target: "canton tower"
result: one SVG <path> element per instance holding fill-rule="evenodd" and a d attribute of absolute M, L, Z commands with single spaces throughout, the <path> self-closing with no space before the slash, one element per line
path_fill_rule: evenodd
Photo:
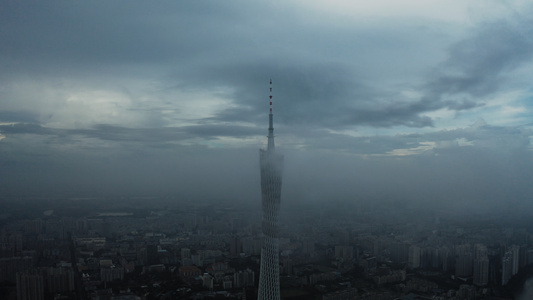
<path fill-rule="evenodd" d="M 272 80 L 270 80 L 270 106 L 267 150 L 260 149 L 260 155 L 262 206 L 263 215 L 262 220 L 263 243 L 261 251 L 261 257 L 260 272 L 258 294 L 258 300 L 280 300 L 279 263 L 279 216 L 281 189 L 282 180 L 283 156 L 275 152 L 272 104 Z"/>

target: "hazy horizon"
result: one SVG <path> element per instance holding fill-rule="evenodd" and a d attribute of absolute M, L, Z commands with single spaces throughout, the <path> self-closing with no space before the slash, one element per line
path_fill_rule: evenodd
<path fill-rule="evenodd" d="M 268 123 L 269 79 L 273 79 L 274 121 L 277 149 L 285 155 L 282 202 L 292 205 L 338 201 L 392 201 L 459 210 L 498 211 L 512 207 L 523 214 L 532 211 L 533 178 L 532 131 L 533 5 L 527 1 L 432 1 L 381 1 L 370 3 L 359 1 L 309 1 L 249 3 L 245 1 L 148 3 L 143 1 L 23 3 L 5 2 L 0 11 L 0 69 L 0 194 L 13 197 L 62 195 L 76 197 L 175 195 L 184 199 L 230 199 L 260 202 L 258 148 L 265 148 Z"/>

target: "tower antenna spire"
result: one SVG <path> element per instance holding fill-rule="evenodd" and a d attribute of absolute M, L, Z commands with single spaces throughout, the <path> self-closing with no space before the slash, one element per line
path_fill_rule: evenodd
<path fill-rule="evenodd" d="M 274 151 L 275 149 L 274 137 L 273 130 L 274 132 L 273 123 L 272 100 L 273 96 L 272 95 L 272 79 L 270 79 L 270 97 L 269 95 L 270 101 L 269 121 L 268 136 L 268 142 L 267 151 Z"/>

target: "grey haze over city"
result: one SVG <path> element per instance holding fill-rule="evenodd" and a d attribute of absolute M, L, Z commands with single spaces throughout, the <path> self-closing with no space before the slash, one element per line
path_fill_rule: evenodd
<path fill-rule="evenodd" d="M 343 202 L 395 202 L 453 210 L 497 211 L 504 208 L 525 212 L 533 210 L 532 112 L 533 108 L 533 6 L 530 1 L 382 1 L 188 1 L 162 2 L 133 1 L 33 2 L 3 1 L 0 10 L 0 193 L 7 196 L 41 196 L 96 197 L 110 195 L 174 195 L 182 199 L 229 200 L 260 203 L 258 149 L 265 147 L 268 122 L 269 80 L 273 79 L 274 121 L 277 148 L 285 155 L 282 201 L 286 206 Z"/>

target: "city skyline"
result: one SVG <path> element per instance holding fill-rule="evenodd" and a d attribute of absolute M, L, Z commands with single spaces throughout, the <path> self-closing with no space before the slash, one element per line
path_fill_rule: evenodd
<path fill-rule="evenodd" d="M 0 299 L 303 299 L 415 299 L 470 300 L 482 298 L 530 299 L 533 292 L 533 121 L 533 2 L 525 0 L 448 0 L 304 1 L 182 1 L 155 3 L 137 0 L 96 1 L 8 2 L 0 4 L 0 268 Z M 276 144 L 274 140 L 274 111 L 276 116 Z M 270 96 L 265 84 L 270 77 Z"/>
<path fill-rule="evenodd" d="M 256 201 L 258 183 L 256 150 L 264 144 L 263 83 L 273 76 L 277 82 L 277 127 L 282 133 L 276 138 L 288 160 L 284 173 L 284 197 L 287 203 L 337 201 L 408 201 L 422 205 L 442 205 L 455 211 L 515 209 L 521 212 L 531 211 L 533 157 L 531 151 L 531 77 L 533 68 L 532 5 L 527 1 L 463 1 L 455 4 L 448 1 L 382 1 L 376 3 L 335 1 L 326 4 L 316 1 L 277 2 L 175 3 L 157 5 L 142 2 L 36 3 L 6 2 L 0 11 L 0 36 L 4 45 L 0 50 L 0 155 L 2 194 L 8 196 L 52 196 L 83 197 L 113 195 L 174 195 L 184 199 Z"/>

